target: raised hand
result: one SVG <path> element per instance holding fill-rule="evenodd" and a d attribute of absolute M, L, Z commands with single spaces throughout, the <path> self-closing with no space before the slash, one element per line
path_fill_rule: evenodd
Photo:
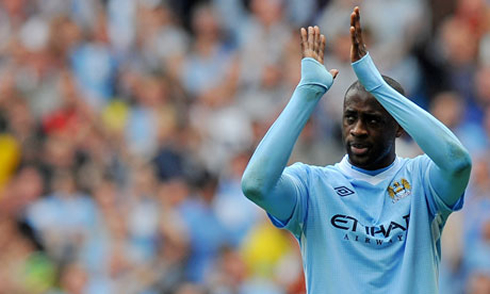
<path fill-rule="evenodd" d="M 316 60 L 323 65 L 324 62 L 324 54 L 326 43 L 326 39 L 324 35 L 320 33 L 320 30 L 318 26 L 313 27 L 309 26 L 307 30 L 304 28 L 300 28 L 302 58 L 308 57 L 312 58 Z M 335 78 L 338 74 L 338 70 L 333 69 L 329 71 L 331 75 Z"/>
<path fill-rule="evenodd" d="M 351 36 L 351 47 L 350 52 L 351 58 L 351 62 L 357 61 L 367 54 L 366 46 L 363 40 L 362 34 L 362 30 L 360 20 L 360 11 L 358 6 L 356 6 L 351 14 L 350 32 Z"/>

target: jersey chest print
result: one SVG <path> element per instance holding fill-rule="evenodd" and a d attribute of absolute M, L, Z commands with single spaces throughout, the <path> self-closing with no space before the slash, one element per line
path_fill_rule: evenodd
<path fill-rule="evenodd" d="M 404 177 L 393 180 L 389 186 L 387 187 L 383 196 L 389 198 L 392 205 L 400 205 L 405 206 L 396 214 L 387 220 L 385 220 L 379 224 L 371 224 L 367 221 L 362 219 L 362 217 L 340 212 L 331 214 L 328 220 L 336 238 L 340 238 L 344 241 L 355 242 L 361 243 L 365 245 L 378 246 L 391 244 L 395 242 L 401 242 L 405 240 L 409 225 L 410 217 L 410 205 L 408 200 L 404 203 L 397 204 L 398 201 L 411 195 L 411 183 Z M 339 196 L 343 197 L 356 193 L 345 186 L 341 186 L 341 190 L 337 187 L 334 189 Z M 344 193 L 339 193 L 340 190 Z M 349 193 L 344 192 L 349 190 Z"/>

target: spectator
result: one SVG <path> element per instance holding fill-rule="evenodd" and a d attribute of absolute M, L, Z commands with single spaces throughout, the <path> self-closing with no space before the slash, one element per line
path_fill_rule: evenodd
<path fill-rule="evenodd" d="M 282 109 L 299 79 L 298 26 L 318 23 L 327 34 L 326 62 L 341 71 L 335 83 L 350 84 L 354 78 L 349 66 L 348 31 L 344 31 L 353 3 L 348 1 L 244 0 L 225 1 L 95 0 L 0 0 L 0 259 L 6 266 L 0 273 L 0 292 L 59 293 L 82 291 L 89 293 L 200 293 L 240 291 L 244 293 L 304 293 L 304 283 L 297 258 L 289 240 L 270 233 L 263 225 L 261 212 L 242 202 L 239 179 L 249 154 Z M 377 55 L 383 71 L 400 79 L 409 90 L 410 97 L 429 109 L 470 146 L 475 167 L 464 211 L 450 218 L 446 237 L 461 241 L 461 245 L 442 250 L 452 257 L 443 257 L 441 272 L 452 272 L 451 290 L 470 293 L 487 292 L 485 224 L 488 220 L 490 114 L 489 73 L 490 57 L 489 4 L 483 0 L 461 1 L 373 1 L 362 3 L 373 55 Z M 335 150 L 341 138 L 337 130 L 340 112 L 333 107 L 344 94 L 338 84 L 331 89 L 299 139 L 292 156 L 307 162 L 312 155 L 327 165 L 343 153 L 326 153 L 324 149 Z M 414 157 L 419 151 L 410 140 L 402 140 L 403 153 Z M 262 247 L 267 238 L 279 238 L 279 247 Z M 210 175 L 198 181 L 204 168 Z M 449 231 L 451 222 L 463 224 Z"/>

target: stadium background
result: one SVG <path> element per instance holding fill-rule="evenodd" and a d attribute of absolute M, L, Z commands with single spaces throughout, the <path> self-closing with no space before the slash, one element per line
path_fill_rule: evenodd
<path fill-rule="evenodd" d="M 318 23 L 327 38 L 326 67 L 341 70 L 334 85 L 321 102 L 297 143 L 292 160 L 322 165 L 338 161 L 343 154 L 338 127 L 344 90 L 355 78 L 349 63 L 348 15 L 359 1 L 335 0 L 220 0 L 212 1 L 108 0 L 0 0 L 0 265 L 0 293 L 305 293 L 297 242 L 285 232 L 272 228 L 264 213 L 243 197 L 239 181 L 251 152 L 289 98 L 299 78 L 299 26 Z M 490 294 L 490 2 L 483 0 L 366 0 L 361 3 L 362 20 L 371 53 L 382 72 L 399 80 L 404 85 L 409 97 L 438 117 L 457 134 L 473 155 L 474 167 L 464 209 L 450 217 L 444 234 L 441 293 Z M 415 156 L 421 152 L 407 136 L 398 141 L 398 155 Z"/>

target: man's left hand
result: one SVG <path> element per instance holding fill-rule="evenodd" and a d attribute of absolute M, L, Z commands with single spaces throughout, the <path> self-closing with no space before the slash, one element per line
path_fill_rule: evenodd
<path fill-rule="evenodd" d="M 351 59 L 351 63 L 355 62 L 359 60 L 367 54 L 366 46 L 363 40 L 362 31 L 360 20 L 360 11 L 357 5 L 351 15 L 350 33 L 351 35 L 351 47 L 350 51 Z"/>

